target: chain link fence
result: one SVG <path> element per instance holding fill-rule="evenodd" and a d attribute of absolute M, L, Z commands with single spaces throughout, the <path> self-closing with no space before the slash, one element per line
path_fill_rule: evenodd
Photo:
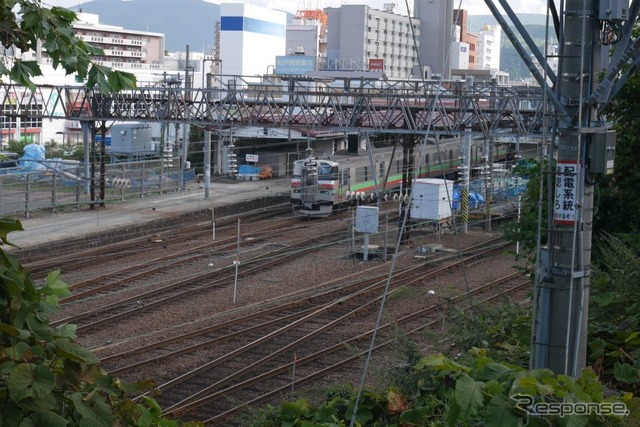
<path fill-rule="evenodd" d="M 84 168 L 81 164 L 71 167 L 67 166 L 63 169 L 18 170 L 8 170 L 0 171 L 0 216 L 21 216 L 28 217 L 33 213 L 40 211 L 56 212 L 81 209 L 88 206 L 101 203 L 101 180 L 99 168 L 96 168 L 93 180 L 84 178 Z M 105 170 L 104 203 L 120 202 L 130 199 L 137 199 L 180 190 L 181 183 L 195 180 L 195 173 L 192 169 L 184 172 L 184 181 L 180 181 L 181 173 L 179 166 L 167 165 L 162 159 L 132 162 L 107 164 Z M 92 180 L 94 184 L 95 201 L 91 202 L 90 189 Z"/>

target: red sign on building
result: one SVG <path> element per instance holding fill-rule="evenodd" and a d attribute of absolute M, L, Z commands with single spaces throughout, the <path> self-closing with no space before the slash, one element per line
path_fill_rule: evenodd
<path fill-rule="evenodd" d="M 369 59 L 369 71 L 373 71 L 382 72 L 384 71 L 384 59 Z"/>

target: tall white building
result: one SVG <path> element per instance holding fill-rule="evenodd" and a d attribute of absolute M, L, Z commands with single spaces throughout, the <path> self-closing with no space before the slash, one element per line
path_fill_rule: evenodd
<path fill-rule="evenodd" d="M 490 70 L 500 70 L 500 56 L 501 34 L 501 28 L 498 26 L 485 25 L 477 35 L 477 48 L 476 52 L 477 58 L 477 69 Z"/>
<path fill-rule="evenodd" d="M 286 13 L 253 5 L 241 3 L 222 3 L 220 11 L 221 18 L 220 31 L 220 58 L 222 62 L 222 74 L 252 76 L 265 74 L 269 68 L 275 64 L 275 58 L 286 54 Z"/>
<path fill-rule="evenodd" d="M 367 5 L 343 5 L 339 8 L 326 8 L 328 19 L 327 46 L 328 68 L 338 70 L 356 70 L 383 71 L 388 78 L 408 78 L 417 62 L 417 54 L 420 43 L 420 22 L 414 18 L 411 23 L 409 17 L 393 13 L 393 5 L 388 3 L 383 11 L 373 9 Z M 413 33 L 416 37 L 416 44 L 413 40 Z"/>

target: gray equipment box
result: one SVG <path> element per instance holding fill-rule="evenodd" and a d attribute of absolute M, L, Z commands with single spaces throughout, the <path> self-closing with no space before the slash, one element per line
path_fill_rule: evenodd
<path fill-rule="evenodd" d="M 137 155 L 151 155 L 158 152 L 157 142 L 152 141 L 151 126 L 144 124 L 127 124 L 125 125 L 113 125 L 110 130 L 111 136 L 111 152 L 114 154 Z"/>

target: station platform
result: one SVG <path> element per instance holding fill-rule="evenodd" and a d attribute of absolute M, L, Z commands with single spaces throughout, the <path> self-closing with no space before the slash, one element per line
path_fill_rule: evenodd
<path fill-rule="evenodd" d="M 211 219 L 213 214 L 217 217 L 289 201 L 290 195 L 290 181 L 286 178 L 274 178 L 257 181 L 250 181 L 214 178 L 209 188 L 209 197 L 205 198 L 204 183 L 191 182 L 186 185 L 184 190 L 117 202 L 109 202 L 105 206 L 66 212 L 36 211 L 28 217 L 12 216 L 21 221 L 24 231 L 11 232 L 7 239 L 18 247 L 3 246 L 7 252 L 29 253 L 29 251 L 46 252 L 47 246 L 64 242 L 68 245 L 78 244 L 93 245 L 120 240 L 148 233 L 156 229 L 160 230 L 178 221 L 193 219 Z"/>

